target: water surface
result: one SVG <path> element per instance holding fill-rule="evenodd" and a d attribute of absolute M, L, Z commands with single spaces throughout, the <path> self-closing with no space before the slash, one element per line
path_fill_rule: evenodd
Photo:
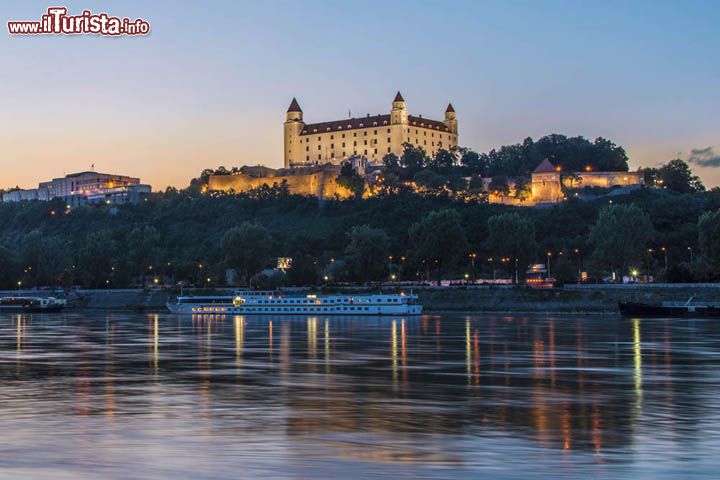
<path fill-rule="evenodd" d="M 420 318 L 278 317 L 183 317 L 166 314 L 73 313 L 51 315 L 0 315 L 0 427 L 0 478 L 92 479 L 161 478 L 187 479 L 272 478 L 468 478 L 483 475 L 493 478 L 716 478 L 720 462 L 720 332 L 716 322 L 697 320 L 634 320 L 614 318 L 429 315 Z"/>

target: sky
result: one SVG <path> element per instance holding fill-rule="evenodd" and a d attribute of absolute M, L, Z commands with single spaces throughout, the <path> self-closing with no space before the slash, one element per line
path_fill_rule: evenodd
<path fill-rule="evenodd" d="M 292 98 L 297 96 L 307 123 L 327 120 L 389 112 L 395 92 L 401 90 L 411 114 L 440 119 L 449 100 L 457 111 L 460 145 L 482 151 L 552 133 L 608 138 L 626 149 L 632 168 L 657 165 L 678 157 L 692 161 L 691 167 L 709 187 L 720 184 L 720 2 L 694 1 L 429 1 L 212 1 L 91 1 L 47 2 L 2 0 L 0 12 L 0 187 L 35 187 L 39 182 L 95 166 L 98 171 L 136 176 L 156 189 L 185 186 L 205 168 L 257 165 L 282 166 L 284 114 Z M 49 6 L 66 5 L 72 15 L 88 10 L 150 21 L 152 32 L 146 37 L 52 36 L 10 36 L 6 21 L 38 20 Z"/>

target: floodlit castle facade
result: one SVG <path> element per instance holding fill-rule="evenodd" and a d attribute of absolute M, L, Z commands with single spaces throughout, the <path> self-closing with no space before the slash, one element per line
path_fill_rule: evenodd
<path fill-rule="evenodd" d="M 405 142 L 424 149 L 431 156 L 441 149 L 448 150 L 458 145 L 458 126 L 455 111 L 451 103 L 447 107 L 443 122 L 409 114 L 404 97 L 398 92 L 393 101 L 390 113 L 335 121 L 307 124 L 303 121 L 303 113 L 297 101 L 293 99 L 287 111 L 284 126 L 284 164 L 286 168 L 326 163 L 339 164 L 349 157 L 356 156 L 366 157 L 372 163 L 381 163 L 383 157 L 390 153 L 401 156 Z"/>

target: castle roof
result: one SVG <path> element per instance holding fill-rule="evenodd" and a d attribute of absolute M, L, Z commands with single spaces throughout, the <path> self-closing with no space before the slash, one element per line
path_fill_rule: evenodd
<path fill-rule="evenodd" d="M 555 167 L 548 159 L 544 159 L 533 171 L 532 173 L 547 173 L 556 172 Z"/>
<path fill-rule="evenodd" d="M 403 102 L 405 101 L 400 92 L 401 91 L 398 91 L 393 101 L 394 102 Z"/>
<path fill-rule="evenodd" d="M 297 98 L 293 98 L 291 103 L 287 111 L 288 113 L 291 112 L 298 112 L 302 113 L 302 111 L 296 99 Z"/>
<path fill-rule="evenodd" d="M 452 112 L 456 112 L 455 111 L 451 103 L 449 103 L 447 109 L 446 108 L 446 113 Z"/>
<path fill-rule="evenodd" d="M 330 132 L 351 130 L 364 128 L 381 127 L 390 125 L 391 117 L 389 114 L 379 115 L 355 118 L 311 124 L 306 124 L 302 130 L 300 135 L 309 135 Z M 427 119 L 420 117 L 408 115 L 408 125 L 411 126 L 431 129 L 445 132 L 449 131 L 447 126 L 441 121 Z"/>

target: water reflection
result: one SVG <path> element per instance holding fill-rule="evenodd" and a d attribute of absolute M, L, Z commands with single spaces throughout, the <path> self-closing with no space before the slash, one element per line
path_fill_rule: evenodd
<path fill-rule="evenodd" d="M 418 318 L 284 317 L 229 317 L 206 315 L 185 318 L 162 314 L 72 314 L 60 315 L 0 315 L 0 379 L 3 383 L 0 411 L 5 441 L 0 448 L 0 477 L 35 476 L 62 478 L 70 468 L 73 478 L 124 478 L 129 468 L 143 471 L 144 478 L 235 478 L 239 467 L 249 475 L 343 477 L 353 478 L 415 476 L 426 478 L 466 478 L 470 473 L 491 472 L 495 478 L 546 476 L 560 477 L 597 476 L 670 478 L 688 470 L 712 478 L 717 466 L 718 432 L 720 334 L 711 322 L 695 321 L 498 317 L 440 315 Z M 42 450 L 43 457 L 16 454 Z"/>

